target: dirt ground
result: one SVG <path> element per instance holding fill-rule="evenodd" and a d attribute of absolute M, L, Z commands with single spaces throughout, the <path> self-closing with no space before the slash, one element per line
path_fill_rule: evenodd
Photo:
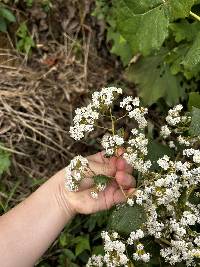
<path fill-rule="evenodd" d="M 91 92 L 109 84 L 124 83 L 121 66 L 117 58 L 110 54 L 105 38 L 105 25 L 91 15 L 94 8 L 94 1 L 60 1 L 53 4 L 50 11 L 47 15 L 36 2 L 33 7 L 29 9 L 23 6 L 14 7 L 18 22 L 27 19 L 31 34 L 36 42 L 36 47 L 29 56 L 20 53 L 15 50 L 15 44 L 14 27 L 10 29 L 8 34 L 0 33 L 0 129 L 1 141 L 12 154 L 12 166 L 10 170 L 11 177 L 20 177 L 25 180 L 29 177 L 36 178 L 48 177 L 65 166 L 74 154 L 86 154 L 94 152 L 98 147 L 95 143 L 98 133 L 90 143 L 75 143 L 69 136 L 68 131 L 72 120 L 73 112 L 75 108 L 86 103 Z"/>

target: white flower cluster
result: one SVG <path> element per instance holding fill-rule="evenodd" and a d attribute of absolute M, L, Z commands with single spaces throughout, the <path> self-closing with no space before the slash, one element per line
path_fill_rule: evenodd
<path fill-rule="evenodd" d="M 102 139 L 101 144 L 102 146 L 105 150 L 106 155 L 111 156 L 115 153 L 116 149 L 124 144 L 124 140 L 123 137 L 118 136 L 120 135 L 115 135 L 105 134 Z"/>
<path fill-rule="evenodd" d="M 112 267 L 123 266 L 128 267 L 128 264 L 129 260 L 126 254 L 126 248 L 125 244 L 121 241 L 120 242 L 118 233 L 114 232 L 110 234 L 108 232 L 104 231 L 102 233 L 102 237 L 104 241 L 104 245 L 105 255 L 101 257 L 101 262 L 99 262 L 99 256 L 92 256 L 89 260 L 87 264 L 87 267 L 92 267 L 96 266 L 100 267 L 103 266 L 102 263 L 105 263 L 107 267 Z"/>
<path fill-rule="evenodd" d="M 196 225 L 200 224 L 200 204 L 193 204 L 200 200 L 199 185 L 200 187 L 200 137 L 188 137 L 188 128 L 192 117 L 181 115 L 183 105 L 178 105 L 170 109 L 166 118 L 167 125 L 162 126 L 160 134 L 163 138 L 162 142 L 169 145 L 174 151 L 174 156 L 164 155 L 153 162 L 149 161 L 148 148 L 148 138 L 146 138 L 146 130 L 147 122 L 145 116 L 147 113 L 147 109 L 140 106 L 139 98 L 134 98 L 130 96 L 124 98 L 120 103 L 120 107 L 124 109 L 125 114 L 118 119 L 112 112 L 112 106 L 116 96 L 123 92 L 120 88 L 111 87 L 109 88 L 104 88 L 99 92 L 95 92 L 92 96 L 92 102 L 87 107 L 76 110 L 74 120 L 74 126 L 70 128 L 70 133 L 73 138 L 77 140 L 81 139 L 84 134 L 93 130 L 102 114 L 106 118 L 110 118 L 110 128 L 105 128 L 100 125 L 101 128 L 105 129 L 105 134 L 102 139 L 101 144 L 104 149 L 107 156 L 116 156 L 118 148 L 123 147 L 124 152 L 123 157 L 137 172 L 139 184 L 135 194 L 127 199 L 127 203 L 131 206 L 140 204 L 139 208 L 143 208 L 146 214 L 146 222 L 142 224 L 141 228 L 131 233 L 127 240 L 123 239 L 117 232 L 103 232 L 102 237 L 104 241 L 105 256 L 92 256 L 88 262 L 87 267 L 96 266 L 104 267 L 129 266 L 135 261 L 142 261 L 146 263 L 150 260 L 150 254 L 145 251 L 145 238 L 150 236 L 161 245 L 160 255 L 171 265 L 183 263 L 187 266 L 197 266 L 197 258 L 200 259 L 200 233 L 196 230 Z M 66 178 L 65 183 L 68 190 L 72 191 L 76 191 L 88 168 L 88 160 L 78 155 L 72 160 L 70 164 L 65 170 Z M 124 133 L 123 129 L 117 129 L 119 125 L 118 121 L 125 117 L 134 120 L 137 124 L 137 128 L 132 129 L 131 133 Z M 107 182 L 96 184 L 95 190 L 91 192 L 93 198 L 98 198 L 98 192 L 105 189 Z M 132 258 L 127 254 L 126 247 L 132 249 Z M 194 196 L 196 200 L 193 202 Z"/>
<path fill-rule="evenodd" d="M 65 169 L 65 184 L 66 188 L 70 191 L 77 191 L 80 183 L 81 181 L 85 176 L 85 172 L 88 168 L 88 160 L 85 158 L 79 155 L 72 159 L 70 163 Z"/>
<path fill-rule="evenodd" d="M 175 106 L 174 108 L 169 110 L 168 112 L 168 116 L 166 118 L 167 123 L 171 126 L 175 126 L 181 122 L 181 120 L 180 113 L 183 108 L 183 106 L 179 104 L 180 105 Z"/>
<path fill-rule="evenodd" d="M 105 231 L 102 232 L 102 237 L 104 241 L 104 245 L 105 255 L 103 256 L 99 256 L 93 255 L 89 260 L 86 267 L 90 267 L 99 266 L 99 267 L 104 266 L 103 264 L 104 262 L 106 267 L 114 267 L 121 266 L 128 267 L 129 265 L 129 261 L 126 250 L 126 246 L 135 244 L 135 252 L 133 252 L 132 256 L 134 260 L 140 261 L 147 262 L 150 260 L 150 254 L 145 252 L 144 247 L 140 241 L 139 243 L 139 239 L 143 238 L 144 234 L 142 230 L 138 230 L 135 232 L 131 232 L 130 236 L 127 241 L 120 239 L 119 233 L 115 232 L 109 233 Z"/>
<path fill-rule="evenodd" d="M 141 129 L 145 128 L 147 126 L 147 122 L 144 116 L 148 113 L 148 112 L 147 108 L 139 107 L 140 103 L 139 99 L 138 97 L 134 98 L 130 96 L 124 98 L 123 99 L 120 103 L 120 107 L 126 109 L 127 112 L 128 110 L 128 115 L 130 118 L 134 118 L 137 122 L 138 123 L 138 127 Z"/>
<path fill-rule="evenodd" d="M 196 163 L 200 163 L 200 150 L 196 150 L 192 148 L 188 149 L 183 150 L 183 155 L 187 156 L 188 157 L 193 156 L 193 162 Z"/>
<path fill-rule="evenodd" d="M 123 93 L 121 88 L 111 87 L 107 87 L 109 88 L 104 88 L 99 92 L 97 91 L 93 93 L 92 97 L 92 101 L 88 106 L 76 109 L 75 112 L 75 116 L 73 120 L 74 125 L 70 127 L 70 136 L 76 140 L 79 140 L 83 138 L 85 134 L 94 130 L 95 123 L 98 119 L 103 109 L 106 109 L 111 106 L 116 96 Z"/>
<path fill-rule="evenodd" d="M 133 129 L 131 132 L 133 136 L 132 138 L 131 136 L 127 142 L 127 144 L 128 144 L 125 152 L 123 155 L 124 159 L 135 169 L 142 173 L 146 173 L 149 169 L 151 166 L 151 161 L 149 160 L 145 161 L 143 157 L 147 155 L 147 150 L 148 140 L 143 133 L 140 133 L 137 129 Z"/>

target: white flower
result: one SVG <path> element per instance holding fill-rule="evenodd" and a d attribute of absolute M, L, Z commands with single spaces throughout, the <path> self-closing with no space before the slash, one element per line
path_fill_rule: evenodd
<path fill-rule="evenodd" d="M 78 190 L 78 186 L 80 182 L 81 179 L 84 178 L 84 173 L 88 168 L 88 160 L 85 158 L 79 155 L 72 159 L 70 163 L 65 169 L 65 187 L 70 191 L 76 191 Z"/>
<path fill-rule="evenodd" d="M 161 131 L 160 134 L 163 138 L 167 138 L 171 133 L 171 131 L 167 125 L 165 125 L 161 127 Z"/>

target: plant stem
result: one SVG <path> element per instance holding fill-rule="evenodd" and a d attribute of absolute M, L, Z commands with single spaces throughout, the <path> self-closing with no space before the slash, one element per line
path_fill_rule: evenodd
<path fill-rule="evenodd" d="M 171 243 L 167 240 L 163 238 L 159 238 L 158 240 L 166 244 L 171 246 Z"/>
<path fill-rule="evenodd" d="M 190 15 L 199 21 L 200 21 L 200 17 L 196 14 L 191 11 L 190 10 Z"/>
<path fill-rule="evenodd" d="M 113 136 L 115 133 L 115 126 L 112 114 L 112 111 L 110 107 L 110 114 L 112 125 L 112 130 Z"/>

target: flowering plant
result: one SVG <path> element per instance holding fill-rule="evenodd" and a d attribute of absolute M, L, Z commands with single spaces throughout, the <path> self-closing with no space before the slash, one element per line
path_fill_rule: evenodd
<path fill-rule="evenodd" d="M 193 108 L 192 113 L 184 113 L 182 105 L 178 105 L 169 110 L 166 120 L 167 124 L 161 127 L 158 139 L 159 143 L 149 139 L 147 115 L 148 110 L 140 105 L 140 100 L 131 96 L 123 97 L 121 88 L 109 87 L 93 93 L 91 102 L 88 106 L 80 108 L 75 111 L 74 123 L 70 130 L 70 134 L 75 140 L 79 140 L 97 128 L 101 128 L 104 132 L 101 143 L 107 157 L 118 156 L 117 152 L 120 147 L 124 149 L 123 158 L 134 168 L 134 175 L 137 180 L 137 192 L 127 198 L 127 203 L 118 206 L 111 215 L 108 230 L 101 233 L 104 243 L 105 255 L 92 256 L 89 260 L 87 266 L 165 266 L 171 265 L 182 266 L 197 266 L 200 262 L 200 236 L 199 232 L 200 214 L 199 193 L 200 185 L 200 112 L 199 108 Z M 66 168 L 66 188 L 71 191 L 77 191 L 80 183 L 84 176 L 85 171 L 89 168 L 87 159 L 81 156 L 76 156 Z M 93 178 L 95 185 L 91 192 L 91 197 L 98 198 L 98 192 L 104 190 L 112 178 L 99 174 L 94 174 Z M 133 125 L 132 129 L 126 130 L 128 125 Z"/>

